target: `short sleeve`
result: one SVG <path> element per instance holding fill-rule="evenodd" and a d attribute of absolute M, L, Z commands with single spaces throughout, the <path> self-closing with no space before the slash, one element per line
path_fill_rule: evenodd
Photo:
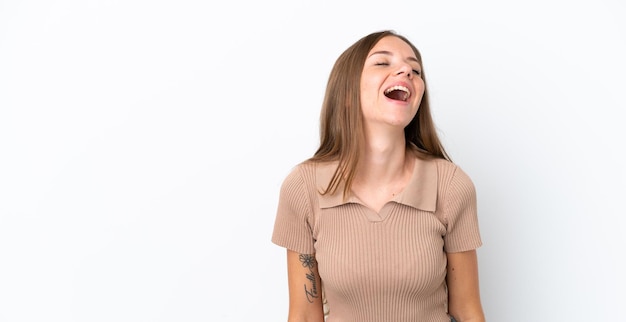
<path fill-rule="evenodd" d="M 445 201 L 444 206 L 445 211 L 444 215 L 447 223 L 447 231 L 444 240 L 444 250 L 448 253 L 461 252 L 476 249 L 482 245 L 479 229 L 477 210 L 477 202 L 475 186 L 468 175 L 461 169 L 457 167 L 453 175 L 445 195 Z"/>
<path fill-rule="evenodd" d="M 278 245 L 302 254 L 310 254 L 315 253 L 314 246 L 314 240 L 310 220 L 312 212 L 305 183 L 297 167 L 285 178 L 281 186 L 278 205 L 272 237 L 272 242 Z"/>

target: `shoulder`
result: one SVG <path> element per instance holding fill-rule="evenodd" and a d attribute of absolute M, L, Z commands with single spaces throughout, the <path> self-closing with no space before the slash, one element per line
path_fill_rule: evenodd
<path fill-rule="evenodd" d="M 314 177 L 316 170 L 316 163 L 309 161 L 304 161 L 297 164 L 290 169 L 284 180 L 285 183 L 290 182 L 297 181 L 301 182 L 310 181 L 310 179 Z"/>
<path fill-rule="evenodd" d="M 473 185 L 471 177 L 464 171 L 462 167 L 448 160 L 442 159 L 432 159 L 430 162 L 434 163 L 436 167 L 438 175 L 439 183 L 445 186 L 452 184 Z"/>
<path fill-rule="evenodd" d="M 476 202 L 476 190 L 473 182 L 469 175 L 457 164 L 447 160 L 436 160 L 438 176 L 438 193 L 440 200 L 442 206 L 449 211 L 451 209 L 455 209 L 458 207 L 466 207 L 471 206 L 471 209 Z"/>
<path fill-rule="evenodd" d="M 283 188 L 294 189 L 294 188 L 302 192 L 307 191 L 311 193 L 318 191 L 329 181 L 329 177 L 334 173 L 336 166 L 331 163 L 323 163 L 306 160 L 293 166 L 284 179 L 283 184 Z"/>

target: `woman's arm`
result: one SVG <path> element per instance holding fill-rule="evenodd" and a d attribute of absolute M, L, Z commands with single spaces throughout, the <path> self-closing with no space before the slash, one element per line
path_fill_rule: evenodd
<path fill-rule="evenodd" d="M 485 318 L 480 298 L 478 275 L 477 255 L 475 250 L 447 254 L 448 263 L 447 272 L 447 278 L 449 305 L 449 314 L 453 316 L 458 322 L 484 322 Z"/>
<path fill-rule="evenodd" d="M 289 294 L 289 309 L 288 322 L 324 322 L 324 316 L 322 302 L 322 295 L 321 282 L 314 254 L 301 254 L 287 249 L 288 276 Z"/>

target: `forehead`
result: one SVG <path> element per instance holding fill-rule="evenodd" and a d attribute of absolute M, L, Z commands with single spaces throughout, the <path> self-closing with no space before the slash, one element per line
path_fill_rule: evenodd
<path fill-rule="evenodd" d="M 416 58 L 415 53 L 410 45 L 401 39 L 397 37 L 393 36 L 386 36 L 378 41 L 368 54 L 368 57 L 375 53 L 382 52 L 387 52 L 391 54 L 395 54 L 400 55 L 406 57 Z"/>

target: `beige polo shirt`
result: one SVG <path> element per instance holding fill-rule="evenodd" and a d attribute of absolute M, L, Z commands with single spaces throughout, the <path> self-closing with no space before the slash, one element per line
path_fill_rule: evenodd
<path fill-rule="evenodd" d="M 327 322 L 386 322 L 451 321 L 447 315 L 446 253 L 473 250 L 481 245 L 477 215 L 475 188 L 470 178 L 457 165 L 442 159 L 423 160 L 418 158 L 409 184 L 377 213 L 351 194 L 344 201 L 342 185 L 334 195 L 321 195 L 338 164 L 305 162 L 296 166 L 285 179 L 281 188 L 272 242 L 278 245 L 303 254 L 315 254 L 330 312 Z"/>

